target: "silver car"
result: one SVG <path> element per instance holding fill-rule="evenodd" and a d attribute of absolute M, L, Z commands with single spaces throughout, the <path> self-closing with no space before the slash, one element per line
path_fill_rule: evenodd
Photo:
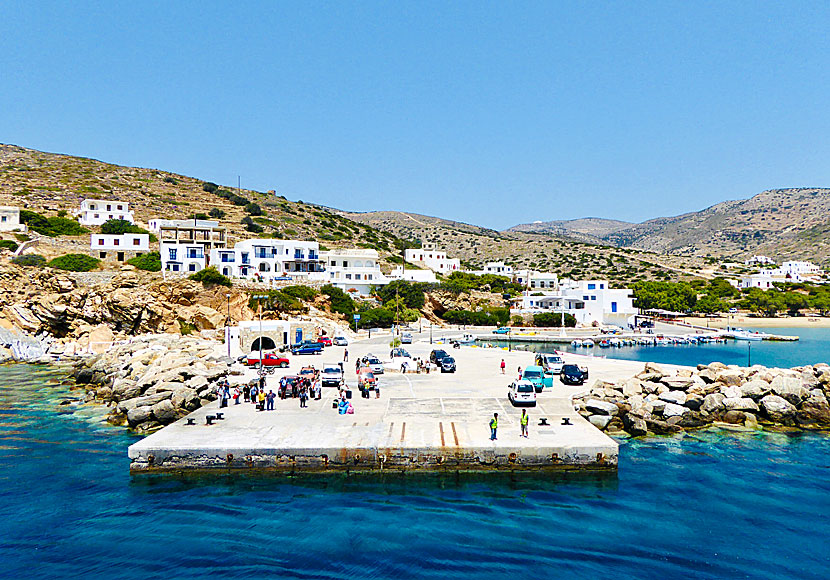
<path fill-rule="evenodd" d="M 412 334 L 410 333 L 403 333 L 400 338 L 401 344 L 412 344 L 413 340 Z"/>
<path fill-rule="evenodd" d="M 336 346 L 346 346 L 349 344 L 347 338 L 342 336 L 337 336 L 332 339 L 332 344 Z"/>
<path fill-rule="evenodd" d="M 526 405 L 535 407 L 537 402 L 537 398 L 534 386 L 530 381 L 524 380 L 520 380 L 510 384 L 508 392 L 508 399 L 513 406 Z"/>

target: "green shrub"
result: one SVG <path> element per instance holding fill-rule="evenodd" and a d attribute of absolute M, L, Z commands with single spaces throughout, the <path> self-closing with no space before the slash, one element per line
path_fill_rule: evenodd
<path fill-rule="evenodd" d="M 163 179 L 163 182 L 175 185 L 179 184 L 178 183 L 177 180 L 169 176 L 168 176 Z"/>
<path fill-rule="evenodd" d="M 230 287 L 232 284 L 231 280 L 227 277 L 221 274 L 213 265 L 188 276 L 190 280 L 202 282 L 204 286 L 211 285 L 221 285 Z"/>
<path fill-rule="evenodd" d="M 280 291 L 287 295 L 307 302 L 312 300 L 320 293 L 310 286 L 300 285 L 293 285 L 284 288 Z"/>
<path fill-rule="evenodd" d="M 27 267 L 41 267 L 46 264 L 46 259 L 42 255 L 34 254 L 25 254 L 12 258 L 12 262 L 17 265 Z"/>
<path fill-rule="evenodd" d="M 262 215 L 262 209 L 258 204 L 254 203 L 247 203 L 244 207 L 244 209 L 248 214 L 256 216 Z"/>
<path fill-rule="evenodd" d="M 269 290 L 267 293 L 267 299 L 263 301 L 254 299 L 253 296 L 249 299 L 249 308 L 256 311 L 261 302 L 263 310 L 269 310 L 283 312 L 303 312 L 307 311 L 306 306 L 299 300 L 295 297 L 288 294 L 283 290 Z"/>
<path fill-rule="evenodd" d="M 141 270 L 156 272 L 161 270 L 160 252 L 151 252 L 149 253 L 134 257 L 128 260 L 127 263 Z"/>
<path fill-rule="evenodd" d="M 84 228 L 75 220 L 63 217 L 52 217 L 48 218 L 38 213 L 27 210 L 20 210 L 20 220 L 27 225 L 34 231 L 43 235 L 54 237 L 62 235 L 81 235 L 89 231 Z"/>
<path fill-rule="evenodd" d="M 264 228 L 256 223 L 246 224 L 246 230 L 253 233 L 262 233 L 264 230 Z"/>
<path fill-rule="evenodd" d="M 203 220 L 205 220 L 210 219 L 209 218 L 208 214 L 202 213 L 193 213 L 195 214 L 191 214 L 190 219 Z"/>
<path fill-rule="evenodd" d="M 442 316 L 443 319 L 453 324 L 480 326 L 502 326 L 506 325 L 509 319 L 509 309 L 505 308 L 492 308 L 479 311 L 459 310 L 452 310 L 445 312 Z"/>
<path fill-rule="evenodd" d="M 4 248 L 8 249 L 13 252 L 17 250 L 19 246 L 16 242 L 9 240 L 0 240 L 0 248 Z"/>
<path fill-rule="evenodd" d="M 197 327 L 193 324 L 189 322 L 179 318 L 178 322 L 181 335 L 189 335 L 197 331 Z"/>
<path fill-rule="evenodd" d="M 341 289 L 329 284 L 321 287 L 321 293 L 329 297 L 332 311 L 348 316 L 352 315 L 355 310 L 355 305 L 353 299 Z"/>
<path fill-rule="evenodd" d="M 537 327 L 561 327 L 562 319 L 562 313 L 544 312 L 533 315 L 533 325 Z M 576 326 L 576 318 L 570 314 L 566 313 L 564 317 L 565 326 L 572 328 Z"/>
<path fill-rule="evenodd" d="M 395 313 L 387 308 L 373 308 L 360 312 L 361 319 L 358 322 L 358 328 L 371 328 L 375 327 L 388 328 L 393 325 L 395 317 Z"/>
<path fill-rule="evenodd" d="M 209 212 L 209 216 L 216 219 L 220 219 L 224 218 L 226 214 L 223 210 L 216 208 L 212 208 Z"/>
<path fill-rule="evenodd" d="M 16 240 L 20 242 L 28 241 L 31 239 L 29 235 L 25 234 L 17 233 L 13 234 Z"/>
<path fill-rule="evenodd" d="M 87 272 L 95 269 L 100 265 L 100 260 L 91 256 L 84 254 L 67 254 L 53 259 L 47 263 L 47 266 L 58 269 L 76 272 Z"/>
<path fill-rule="evenodd" d="M 218 185 L 212 182 L 204 182 L 202 186 L 202 188 L 205 192 L 212 193 L 216 193 L 218 189 Z"/>
<path fill-rule="evenodd" d="M 424 291 L 425 285 L 401 280 L 396 280 L 377 289 L 377 293 L 384 305 L 397 296 L 402 299 L 406 307 L 414 309 L 422 309 L 425 303 L 425 296 Z"/>
<path fill-rule="evenodd" d="M 126 220 L 120 219 L 114 219 L 104 222 L 100 227 L 101 234 L 120 235 L 126 233 L 147 233 L 145 230 Z"/>

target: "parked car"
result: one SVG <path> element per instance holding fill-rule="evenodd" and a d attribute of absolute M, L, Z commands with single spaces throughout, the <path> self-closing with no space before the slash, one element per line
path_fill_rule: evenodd
<path fill-rule="evenodd" d="M 275 366 L 284 368 L 289 366 L 289 359 L 278 355 L 274 353 L 263 353 L 262 358 L 262 366 Z M 247 363 L 249 366 L 258 365 L 260 362 L 259 352 L 256 351 L 251 353 L 247 357 Z"/>
<path fill-rule="evenodd" d="M 304 354 L 321 354 L 323 347 L 320 343 L 314 342 L 304 342 L 295 344 L 290 347 L 291 353 L 295 355 Z"/>
<path fill-rule="evenodd" d="M 390 352 L 390 356 L 392 359 L 399 358 L 411 358 L 411 356 L 406 349 L 399 347 L 395 347 Z"/>
<path fill-rule="evenodd" d="M 340 346 L 347 346 L 349 343 L 347 338 L 342 336 L 336 336 L 332 341 L 333 345 Z"/>
<path fill-rule="evenodd" d="M 493 334 L 508 334 L 509 332 L 509 328 L 505 327 L 501 327 L 492 331 Z"/>
<path fill-rule="evenodd" d="M 528 366 L 523 371 L 521 379 L 531 382 L 534 386 L 537 393 L 542 392 L 545 387 L 553 387 L 554 373 L 547 371 L 543 366 Z"/>
<path fill-rule="evenodd" d="M 508 399 L 513 406 L 525 405 L 532 406 L 536 406 L 537 402 L 537 398 L 534 385 L 530 382 L 525 380 L 521 380 L 511 383 L 508 388 Z"/>
<path fill-rule="evenodd" d="M 325 347 L 332 346 L 333 343 L 331 338 L 327 336 L 320 336 L 317 340 L 317 342 Z"/>
<path fill-rule="evenodd" d="M 450 372 L 454 373 L 456 370 L 456 362 L 454 358 L 448 355 L 442 358 L 438 364 L 439 367 L 442 373 L 446 372 Z"/>
<path fill-rule="evenodd" d="M 555 374 L 559 374 L 564 364 L 564 360 L 560 355 L 545 353 L 537 353 L 535 357 L 535 365 L 543 367 L 546 371 L 550 371 Z"/>
<path fill-rule="evenodd" d="M 430 361 L 440 367 L 440 360 L 450 355 L 445 351 L 441 349 L 436 349 L 431 351 L 429 358 Z"/>
<path fill-rule="evenodd" d="M 370 368 L 374 374 L 384 374 L 384 367 L 382 362 L 375 355 L 370 354 L 362 359 L 363 364 Z"/>
<path fill-rule="evenodd" d="M 339 387 L 343 384 L 344 378 L 343 369 L 339 366 L 325 366 L 322 372 L 322 377 L 321 381 L 323 387 Z"/>
<path fill-rule="evenodd" d="M 362 391 L 368 389 L 370 390 L 376 387 L 377 383 L 377 379 L 372 371 L 370 367 L 361 367 L 358 371 L 358 389 Z"/>
<path fill-rule="evenodd" d="M 299 388 L 299 384 L 301 380 L 301 377 L 294 375 L 284 376 L 280 381 L 277 394 L 280 399 L 284 399 L 288 397 L 294 397 L 298 396 Z"/>
<path fill-rule="evenodd" d="M 299 372 L 299 377 L 308 379 L 308 380 L 313 383 L 319 375 L 319 371 L 313 366 L 304 366 Z"/>
<path fill-rule="evenodd" d="M 588 378 L 588 369 L 585 367 L 580 367 L 574 364 L 564 364 L 560 376 L 561 382 L 565 384 L 578 385 L 582 385 Z"/>
<path fill-rule="evenodd" d="M 413 340 L 412 334 L 407 332 L 408 333 L 402 333 L 400 338 L 401 344 L 412 344 Z"/>

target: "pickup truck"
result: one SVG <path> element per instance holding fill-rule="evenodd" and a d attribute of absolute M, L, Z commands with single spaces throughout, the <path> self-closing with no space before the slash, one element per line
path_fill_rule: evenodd
<path fill-rule="evenodd" d="M 289 359 L 278 355 L 274 353 L 263 353 L 262 358 L 262 366 L 275 366 L 285 368 L 289 366 Z M 258 365 L 260 362 L 259 352 L 251 352 L 247 358 L 247 363 L 249 366 Z"/>
<path fill-rule="evenodd" d="M 295 344 L 290 347 L 291 353 L 295 355 L 306 354 L 322 354 L 323 347 L 320 343 L 316 342 L 303 342 L 301 343 Z"/>
<path fill-rule="evenodd" d="M 506 327 L 501 327 L 492 331 L 492 334 L 508 334 L 510 330 Z"/>

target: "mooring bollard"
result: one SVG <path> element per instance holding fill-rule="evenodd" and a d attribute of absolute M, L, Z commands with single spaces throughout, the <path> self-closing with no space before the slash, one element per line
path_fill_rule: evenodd
<path fill-rule="evenodd" d="M 224 413 L 222 412 L 218 412 L 215 414 L 216 420 L 224 420 Z"/>
<path fill-rule="evenodd" d="M 538 426 L 549 426 L 549 423 L 547 422 L 547 418 L 543 417 L 541 417 Z"/>
<path fill-rule="evenodd" d="M 195 425 L 195 419 L 193 418 L 187 418 L 187 420 L 186 425 L 189 426 Z"/>
<path fill-rule="evenodd" d="M 568 417 L 564 417 L 561 424 L 564 425 L 572 425 L 569 418 Z"/>
<path fill-rule="evenodd" d="M 206 425 L 212 425 L 215 418 L 213 415 L 208 415 L 205 417 L 206 421 Z"/>

